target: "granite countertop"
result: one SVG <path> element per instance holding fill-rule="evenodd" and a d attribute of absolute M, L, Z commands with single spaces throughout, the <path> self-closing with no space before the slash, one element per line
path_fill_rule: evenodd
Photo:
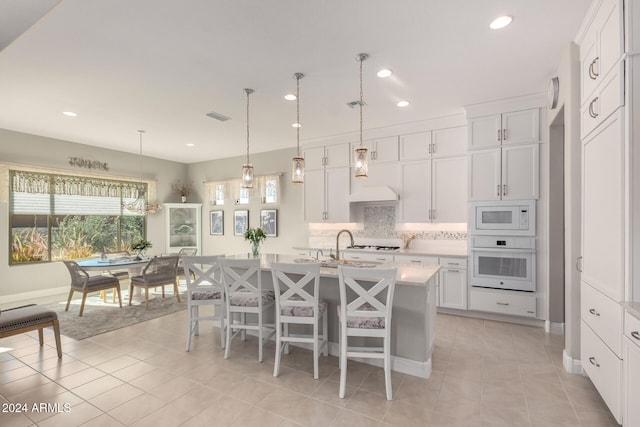
<path fill-rule="evenodd" d="M 383 268 L 386 267 L 397 267 L 398 269 L 396 280 L 396 284 L 402 285 L 419 286 L 426 286 L 432 278 L 437 274 L 441 267 L 440 265 L 428 265 L 422 266 L 405 264 L 383 263 L 373 263 L 377 267 Z M 292 263 L 297 262 L 313 262 L 313 259 L 299 256 L 284 254 L 261 254 L 261 267 L 263 270 L 270 271 L 270 265 L 274 262 Z M 338 269 L 334 267 L 321 267 L 319 276 L 338 279 Z M 234 258 L 247 258 L 248 254 L 234 256 Z"/>

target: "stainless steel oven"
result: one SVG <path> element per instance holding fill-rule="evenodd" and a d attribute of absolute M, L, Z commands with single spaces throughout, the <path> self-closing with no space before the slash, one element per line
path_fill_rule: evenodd
<path fill-rule="evenodd" d="M 536 268 L 535 237 L 505 236 L 497 237 L 493 236 L 471 236 L 472 267 L 471 280 L 471 286 L 475 287 L 534 292 L 536 288 L 535 272 Z"/>

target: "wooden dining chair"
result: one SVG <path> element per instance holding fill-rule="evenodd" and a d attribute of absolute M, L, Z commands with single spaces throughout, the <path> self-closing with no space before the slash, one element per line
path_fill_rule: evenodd
<path fill-rule="evenodd" d="M 129 305 L 132 304 L 133 291 L 135 287 L 139 287 L 145 289 L 145 308 L 148 308 L 149 292 L 149 288 L 161 287 L 162 291 L 162 297 L 165 297 L 164 285 L 173 285 L 174 289 L 174 293 L 179 303 L 180 301 L 179 291 L 176 277 L 176 273 L 179 257 L 175 256 L 169 256 L 167 257 L 153 257 L 143 269 L 141 275 L 131 277 L 129 291 Z"/>
<path fill-rule="evenodd" d="M 70 290 L 68 299 L 65 310 L 68 311 L 74 292 L 82 292 L 82 300 L 79 314 L 80 318 L 83 314 L 87 294 L 93 292 L 112 289 L 117 293 L 120 308 L 122 308 L 121 294 L 120 287 L 120 283 L 118 279 L 112 275 L 108 274 L 91 275 L 75 262 L 75 261 L 66 260 L 62 261 L 69 271 L 71 278 Z"/>

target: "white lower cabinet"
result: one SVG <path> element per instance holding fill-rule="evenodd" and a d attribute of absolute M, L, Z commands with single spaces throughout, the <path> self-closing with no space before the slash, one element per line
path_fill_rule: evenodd
<path fill-rule="evenodd" d="M 623 418 L 624 426 L 640 426 L 640 405 L 637 404 L 637 400 L 640 395 L 640 319 L 634 317 L 627 313 L 625 315 L 625 330 L 623 362 L 624 370 L 623 390 L 624 402 L 624 411 Z"/>
<path fill-rule="evenodd" d="M 523 316 L 535 318 L 537 314 L 536 307 L 537 303 L 535 294 L 531 294 L 524 292 L 470 288 L 469 293 L 469 309 L 509 315 Z"/>
<path fill-rule="evenodd" d="M 394 262 L 394 254 L 385 253 L 379 253 L 353 252 L 343 251 L 341 258 L 349 260 L 362 261 L 388 262 Z"/>
<path fill-rule="evenodd" d="M 622 423 L 622 360 L 617 357 L 585 322 L 581 322 L 581 358 L 582 366 L 607 405 L 609 409 L 618 423 Z M 631 426 L 632 424 L 624 424 Z"/>

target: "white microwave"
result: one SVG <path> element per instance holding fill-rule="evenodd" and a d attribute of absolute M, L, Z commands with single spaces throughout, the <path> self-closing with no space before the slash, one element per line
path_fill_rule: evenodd
<path fill-rule="evenodd" d="M 503 235 L 526 236 L 535 236 L 536 219 L 535 210 L 535 200 L 512 200 L 508 201 L 472 202 L 470 216 L 471 221 L 470 234 L 475 235 Z"/>

